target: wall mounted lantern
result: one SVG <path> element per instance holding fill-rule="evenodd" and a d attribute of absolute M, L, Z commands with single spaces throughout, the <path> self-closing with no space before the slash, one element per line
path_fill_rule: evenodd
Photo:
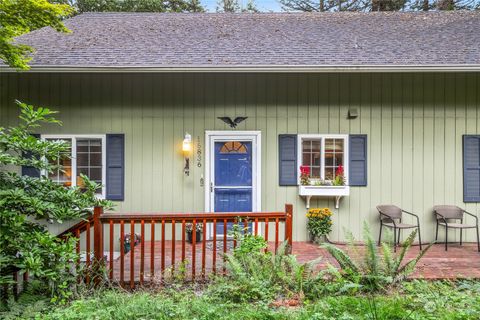
<path fill-rule="evenodd" d="M 186 133 L 183 142 L 182 149 L 184 156 L 185 162 L 184 171 L 185 175 L 189 176 L 189 156 L 192 149 L 192 139 L 190 134 L 188 133 Z"/>

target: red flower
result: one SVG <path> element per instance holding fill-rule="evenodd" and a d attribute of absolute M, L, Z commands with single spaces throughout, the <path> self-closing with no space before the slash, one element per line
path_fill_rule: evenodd
<path fill-rule="evenodd" d="M 342 165 L 341 165 L 337 168 L 336 175 L 337 176 L 343 176 L 344 172 L 344 169 Z"/>
<path fill-rule="evenodd" d="M 300 166 L 300 171 L 302 175 L 310 175 L 310 167 L 308 166 Z"/>

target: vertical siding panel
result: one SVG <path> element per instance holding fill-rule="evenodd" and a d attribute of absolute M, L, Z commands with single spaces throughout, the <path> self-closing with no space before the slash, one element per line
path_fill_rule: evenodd
<path fill-rule="evenodd" d="M 184 166 L 184 156 L 182 152 L 182 145 L 185 133 L 187 129 L 185 125 L 186 121 L 185 105 L 184 104 L 185 100 L 184 93 L 185 80 L 189 75 L 179 73 L 174 75 L 173 102 L 173 126 L 170 131 L 170 139 L 172 154 L 172 164 L 173 168 L 172 175 L 172 182 L 171 186 L 173 186 L 171 195 L 172 199 L 172 211 L 179 212 L 185 211 L 184 204 L 184 199 L 187 195 L 183 191 L 183 184 L 185 181 L 186 177 L 183 172 Z"/>
<path fill-rule="evenodd" d="M 412 74 L 413 82 L 413 157 L 412 183 L 413 203 L 413 211 L 415 212 L 424 213 L 423 202 L 424 197 L 423 192 L 423 183 L 418 183 L 423 180 L 424 164 L 423 159 L 424 137 L 424 119 L 423 121 L 424 113 L 423 107 L 424 87 L 424 74 Z M 429 233 L 431 232 L 431 228 L 427 227 L 429 225 L 422 214 L 420 221 L 422 225 L 426 226 Z"/>
<path fill-rule="evenodd" d="M 353 74 L 350 80 L 349 92 L 350 91 L 347 112 L 344 116 L 345 118 L 348 113 L 348 109 L 356 109 L 359 113 L 359 117 L 355 119 L 348 119 L 349 133 L 354 134 L 361 133 L 361 124 L 362 112 L 361 108 L 363 103 L 362 98 L 361 86 L 362 80 L 362 74 Z M 362 207 L 360 195 L 364 188 L 362 187 L 352 187 L 350 190 L 350 196 L 343 199 L 343 203 L 348 203 L 349 210 L 347 211 L 350 223 L 349 228 L 354 234 L 359 234 L 361 230 L 359 221 L 362 221 L 362 215 L 368 214 L 368 210 L 366 210 Z M 352 212 L 352 208 L 356 208 L 357 213 Z"/>
<path fill-rule="evenodd" d="M 414 165 L 413 160 L 413 112 L 414 108 L 413 95 L 413 81 L 411 74 L 402 74 L 402 130 L 403 132 L 401 156 L 402 166 L 402 195 L 401 204 L 408 210 L 414 210 L 413 205 L 413 198 L 412 189 L 414 182 L 412 174 Z"/>
<path fill-rule="evenodd" d="M 319 98 L 320 90 L 318 89 L 319 83 L 319 78 L 323 75 L 315 74 L 311 74 L 309 78 L 308 85 L 308 102 L 307 119 L 308 123 L 307 132 L 310 133 L 318 133 L 319 129 L 319 125 L 318 121 L 320 105 L 320 96 Z"/>
<path fill-rule="evenodd" d="M 357 230 L 356 234 L 357 236 L 361 234 L 362 226 L 363 221 L 368 221 L 370 218 L 372 223 L 376 223 L 378 219 L 378 214 L 372 205 L 370 196 L 372 184 L 372 170 L 373 170 L 371 158 L 372 158 L 371 143 L 372 138 L 371 129 L 371 112 L 372 90 L 371 84 L 372 84 L 372 74 L 361 74 L 359 86 L 360 86 L 360 115 L 359 119 L 360 125 L 360 133 L 367 134 L 367 186 L 365 187 L 359 188 L 360 208 L 358 211 L 358 217 L 355 218 L 355 211 L 352 215 L 357 223 Z M 373 227 L 373 232 L 377 233 L 377 228 Z"/>
<path fill-rule="evenodd" d="M 403 170 L 402 161 L 403 137 L 403 120 L 402 97 L 403 89 L 402 84 L 402 74 L 396 73 L 391 76 L 391 84 L 392 88 L 391 93 L 391 98 L 392 114 L 391 119 L 392 123 L 391 136 L 391 163 L 390 168 L 391 184 L 391 202 L 400 206 L 400 207 L 404 207 L 405 204 L 402 203 L 402 192 L 403 188 L 402 183 Z"/>
<path fill-rule="evenodd" d="M 267 191 L 267 183 L 272 181 L 272 177 L 267 177 L 267 167 L 271 165 L 268 161 L 267 157 L 268 153 L 267 134 L 267 112 L 268 104 L 266 86 L 268 79 L 267 75 L 261 74 L 255 79 L 256 97 L 256 110 L 255 129 L 262 132 L 261 151 L 261 170 L 262 174 L 261 181 L 262 186 L 261 197 L 261 202 L 262 210 L 268 207 L 267 199 L 266 195 Z M 279 182 L 276 180 L 271 183 L 275 183 L 275 187 Z M 274 161 L 278 161 L 278 156 L 275 156 Z M 252 78 L 248 81 L 254 81 Z"/>
<path fill-rule="evenodd" d="M 433 201 L 434 169 L 434 154 L 433 150 L 434 142 L 434 96 L 435 74 L 429 73 L 424 75 L 423 81 L 424 81 L 424 95 L 423 99 L 424 109 L 424 121 L 423 160 L 423 175 L 419 176 L 423 178 L 423 207 L 422 209 L 425 214 L 423 219 L 423 223 L 433 228 L 431 213 Z"/>
<path fill-rule="evenodd" d="M 138 177 L 141 177 L 140 184 L 141 193 L 140 197 L 142 204 L 141 208 L 144 211 L 150 212 L 154 210 L 155 202 L 158 198 L 153 193 L 153 175 L 154 169 L 153 152 L 154 148 L 153 141 L 153 105 L 152 101 L 153 93 L 153 74 L 149 73 L 144 75 L 137 83 L 138 92 L 140 93 L 141 106 L 139 123 L 141 132 L 142 142 L 142 148 L 140 151 L 142 155 L 142 164 L 140 167 L 141 172 Z"/>
<path fill-rule="evenodd" d="M 205 188 L 208 189 L 208 186 L 202 187 L 199 180 L 204 177 L 205 167 L 205 163 L 204 161 L 207 150 L 205 148 L 205 97 L 204 93 L 205 89 L 204 74 L 195 74 L 193 77 L 193 96 L 191 101 L 193 110 L 192 114 L 194 118 L 193 126 L 194 126 L 192 139 L 193 139 L 194 150 L 190 165 L 193 171 L 193 198 L 192 211 L 202 212 L 205 211 Z M 197 164 L 200 156 L 200 168 Z M 198 148 L 198 143 L 200 146 L 200 151 Z"/>
<path fill-rule="evenodd" d="M 347 116 L 350 102 L 353 88 L 352 83 L 352 77 L 347 74 L 341 74 L 339 77 L 339 86 L 338 91 L 339 95 L 338 99 L 339 103 L 338 111 L 339 109 L 339 129 L 338 133 L 347 134 L 350 132 L 350 124 L 351 120 L 347 119 Z M 352 231 L 358 224 L 357 217 L 352 217 L 350 214 L 350 199 L 356 195 L 352 194 L 348 197 L 345 197 L 340 200 L 339 209 L 335 209 L 339 217 L 338 221 L 342 227 Z M 338 237 L 344 237 L 344 230 L 340 229 Z M 332 198 L 332 208 L 334 208 L 334 198 Z"/>
<path fill-rule="evenodd" d="M 432 205 L 439 204 L 443 204 L 445 201 L 445 186 L 447 182 L 445 180 L 445 159 L 444 155 L 445 151 L 445 82 L 444 74 L 436 74 L 434 81 L 435 88 L 434 89 L 434 158 L 433 162 L 434 172 L 433 190 L 434 192 Z"/>
<path fill-rule="evenodd" d="M 278 87 L 280 84 L 280 76 L 269 74 L 267 74 L 266 89 L 265 93 L 267 98 L 265 133 L 262 138 L 265 143 L 262 144 L 263 152 L 262 157 L 264 164 L 262 174 L 267 177 L 265 183 L 263 184 L 265 192 L 264 193 L 266 201 L 263 201 L 264 208 L 275 208 L 276 204 L 278 185 L 278 134 L 286 132 L 277 131 L 277 106 L 280 102 L 280 97 L 279 96 L 281 91 Z M 272 159 L 276 159 L 272 163 Z"/>
<path fill-rule="evenodd" d="M 194 119 L 195 105 L 194 106 L 195 96 L 195 82 L 194 75 L 186 75 L 182 84 L 183 88 L 182 92 L 184 99 L 183 103 L 184 111 L 183 121 L 184 121 L 184 134 L 187 132 L 191 134 L 192 138 L 192 151 L 189 156 L 190 160 L 189 159 L 190 172 L 189 176 L 183 175 L 183 188 L 182 193 L 185 195 L 183 201 L 183 206 L 182 210 L 190 212 L 194 210 L 194 200 L 192 196 L 188 196 L 192 191 L 197 180 L 196 178 L 197 169 L 195 160 L 196 158 L 195 150 L 196 150 L 197 133 L 195 130 L 195 121 L 201 123 L 202 119 Z M 182 142 L 183 140 L 183 135 L 177 138 Z M 179 147 L 179 153 L 181 154 L 183 148 Z M 184 164 L 182 160 L 182 165 Z"/>
<path fill-rule="evenodd" d="M 308 74 L 289 74 L 288 91 L 287 103 L 288 107 L 287 114 L 287 132 L 290 133 L 306 132 L 308 125 L 306 116 L 308 113 L 308 107 L 307 103 L 308 99 L 308 82 L 310 75 Z M 305 206 L 302 201 L 298 196 L 298 189 L 294 187 L 287 187 L 287 196 L 284 202 L 277 204 L 277 208 L 280 209 L 284 208 L 285 203 L 291 203 L 296 205 L 297 209 L 297 213 L 296 218 L 298 222 L 297 224 L 293 226 L 294 232 L 299 236 L 304 236 L 306 232 L 306 225 Z M 274 234 L 272 234 L 272 239 L 274 238 Z M 272 232 L 275 230 L 272 227 Z"/>
<path fill-rule="evenodd" d="M 369 156 L 370 154 L 369 168 L 371 168 L 369 177 L 371 206 L 374 207 L 385 202 L 382 198 L 382 187 L 381 183 L 382 179 L 381 170 L 382 157 L 381 142 L 381 116 L 382 118 L 381 109 L 381 83 L 382 79 L 380 74 L 371 74 L 371 133 L 369 143 Z M 376 224 L 378 220 L 378 216 L 376 213 L 375 217 L 367 217 L 366 221 L 367 221 L 372 225 Z"/>
<path fill-rule="evenodd" d="M 381 79 L 381 157 L 381 198 L 383 203 L 392 203 L 392 176 L 391 172 L 392 158 L 392 107 L 391 103 L 392 91 L 392 87 L 391 74 L 382 74 Z"/>

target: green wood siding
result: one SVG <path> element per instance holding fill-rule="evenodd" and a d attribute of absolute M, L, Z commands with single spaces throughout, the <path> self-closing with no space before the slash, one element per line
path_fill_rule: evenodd
<path fill-rule="evenodd" d="M 376 234 L 378 228 L 376 204 L 394 203 L 420 215 L 424 239 L 431 240 L 434 235 L 434 221 L 431 209 L 434 204 L 457 204 L 477 213 L 478 204 L 463 204 L 462 169 L 462 134 L 479 134 L 480 73 L 372 74 L 152 74 L 75 74 L 5 73 L 0 75 L 0 126 L 15 124 L 18 111 L 12 102 L 15 98 L 33 104 L 47 106 L 60 111 L 59 117 L 64 123 L 63 127 L 48 126 L 42 130 L 49 133 L 126 133 L 126 184 L 125 201 L 118 204 L 118 212 L 137 212 L 200 212 L 204 210 L 204 188 L 199 185 L 205 166 L 204 130 L 230 130 L 217 116 L 248 116 L 248 120 L 240 124 L 237 130 L 260 130 L 262 134 L 262 210 L 282 210 L 286 202 L 294 204 L 294 240 L 306 240 L 305 201 L 297 196 L 297 187 L 279 187 L 278 182 L 278 135 L 284 133 L 360 133 L 368 135 L 368 187 L 351 187 L 351 195 L 341 200 L 340 209 L 334 211 L 334 228 L 331 240 L 344 240 L 343 227 L 351 230 L 359 237 L 363 220 L 369 221 Z M 190 177 L 183 175 L 182 140 L 185 132 L 191 133 L 196 147 L 199 138 L 202 149 L 202 168 L 197 167 L 196 154 L 192 155 Z M 334 199 L 312 200 L 312 207 L 334 207 Z M 359 118 L 351 120 L 347 119 L 348 108 L 358 108 Z M 474 240 L 474 231 L 467 231 L 467 240 Z"/>

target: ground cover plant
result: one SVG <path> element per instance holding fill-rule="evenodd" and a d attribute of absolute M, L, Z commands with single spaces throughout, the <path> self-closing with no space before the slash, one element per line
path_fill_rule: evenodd
<path fill-rule="evenodd" d="M 107 290 L 72 302 L 69 306 L 52 308 L 46 300 L 36 300 L 31 297 L 24 297 L 12 308 L 17 313 L 8 315 L 0 312 L 0 317 L 7 319 L 49 319 L 53 320 L 116 319 L 274 319 L 418 319 L 478 319 L 480 315 L 480 283 L 473 281 L 448 282 L 444 281 L 429 282 L 417 280 L 405 283 L 387 294 L 376 294 L 370 295 L 356 294 L 324 295 L 301 306 L 277 306 L 267 302 L 250 302 L 234 303 L 227 298 L 208 295 L 208 288 L 200 289 L 195 286 L 181 290 L 169 288 L 154 292 L 142 291 L 132 293 L 121 290 Z"/>

